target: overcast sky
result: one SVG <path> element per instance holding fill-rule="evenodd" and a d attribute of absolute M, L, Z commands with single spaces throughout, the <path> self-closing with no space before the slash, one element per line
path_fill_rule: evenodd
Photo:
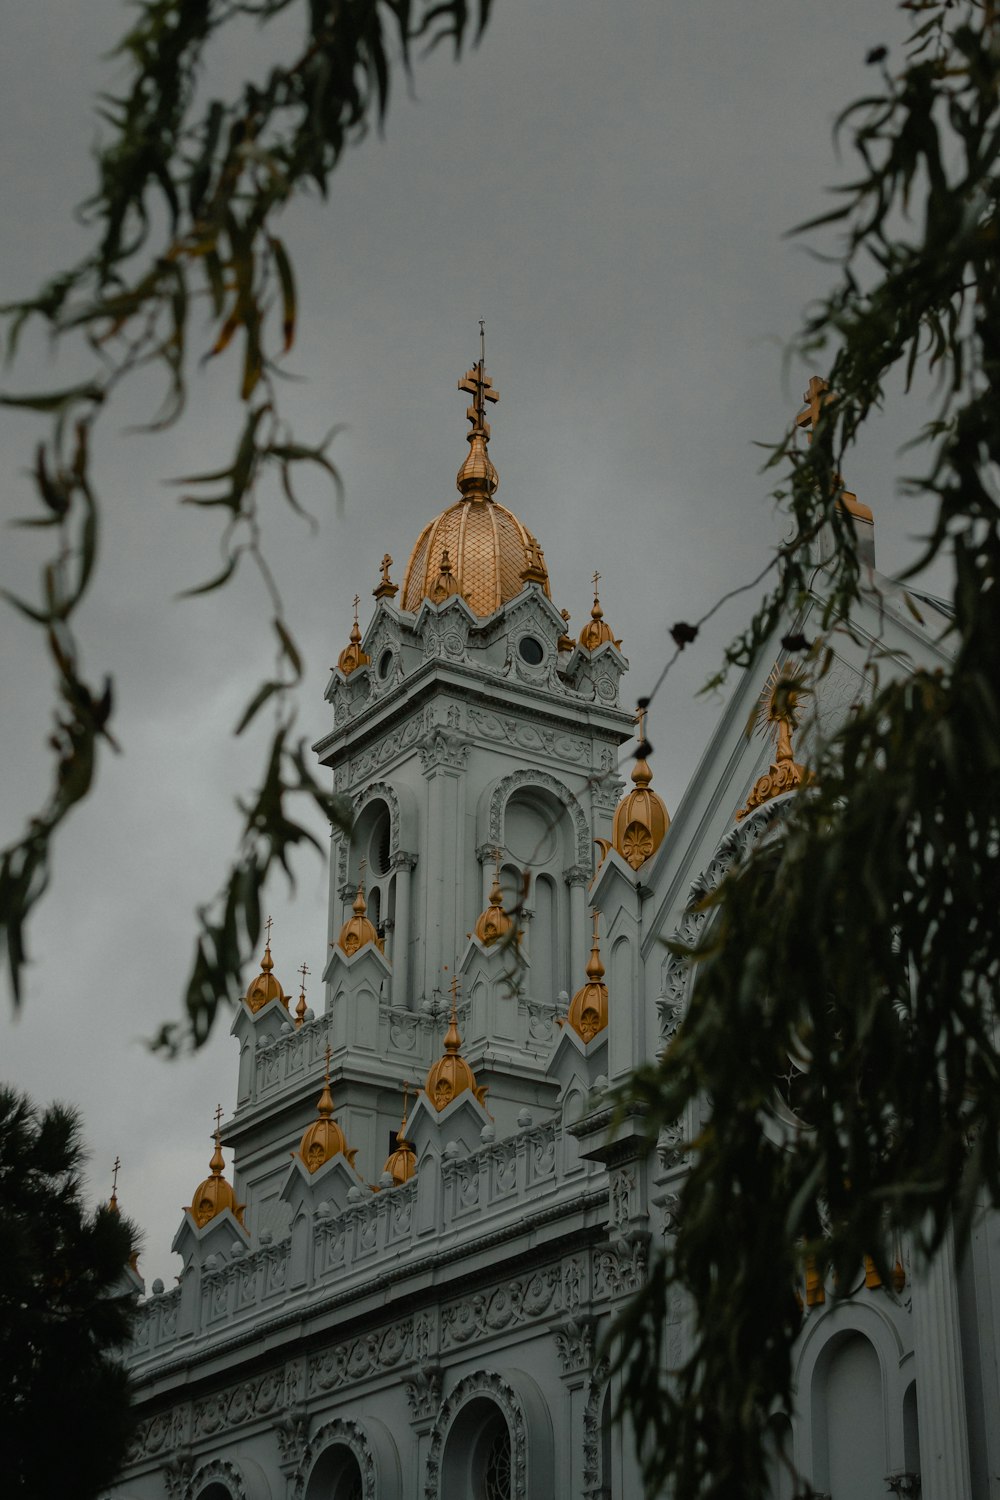
<path fill-rule="evenodd" d="M 318 483 L 309 492 L 323 525 L 314 539 L 276 496 L 266 505 L 266 537 L 308 665 L 299 725 L 310 742 L 329 729 L 324 680 L 347 636 L 356 588 L 366 618 L 383 551 L 393 554 L 397 580 L 421 526 L 455 497 L 454 475 L 466 452 L 464 406 L 455 383 L 477 354 L 478 318 L 487 319 L 487 363 L 502 400 L 490 417 L 502 499 L 544 545 L 556 603 L 583 625 L 596 567 L 605 611 L 632 664 L 625 695 L 646 693 L 668 651 L 667 630 L 758 570 L 782 537 L 754 443 L 777 438 L 795 410 L 810 370 L 783 371 L 783 345 L 832 274 L 785 231 L 829 205 L 823 190 L 854 169 L 834 156 L 830 127 L 840 107 L 874 83 L 865 52 L 902 34 L 890 0 L 500 0 L 481 48 L 456 65 L 443 54 L 417 66 L 413 98 L 397 90 L 385 131 L 348 153 L 326 204 L 311 200 L 286 214 L 285 233 L 298 267 L 303 315 L 287 403 L 303 438 L 345 422 L 334 452 L 347 486 L 342 516 Z M 185 421 L 156 439 L 122 435 L 156 407 L 156 389 L 138 388 L 102 421 L 95 464 L 108 507 L 99 585 L 80 622 L 88 672 L 115 675 L 122 757 L 103 763 L 96 792 L 57 844 L 54 885 L 31 931 L 32 963 L 22 1015 L 0 1011 L 1 1072 L 43 1102 L 56 1098 L 80 1105 L 91 1152 L 90 1194 L 106 1196 L 115 1153 L 122 1157 L 121 1202 L 148 1232 L 140 1266 L 148 1281 L 180 1269 L 168 1248 L 184 1205 L 207 1170 L 213 1109 L 234 1105 L 237 1057 L 226 1018 L 199 1057 L 170 1064 L 148 1055 L 141 1040 L 177 1013 L 193 945 L 193 908 L 218 887 L 235 842 L 234 797 L 258 775 L 262 740 L 233 741 L 230 729 L 271 659 L 269 604 L 249 570 L 223 595 L 179 605 L 172 598 L 216 567 L 216 522 L 181 509 L 164 478 L 225 463 L 232 443 L 234 365 L 198 377 Z M 5 211 L 0 223 L 0 297 L 24 295 L 85 245 L 71 212 L 90 187 L 95 94 L 116 77 L 106 54 L 129 14 L 116 0 L 37 0 L 7 9 L 0 65 L 0 139 Z M 7 613 L 0 624 L 4 780 L 0 832 L 7 841 L 45 795 L 52 678 L 37 634 Z M 678 665 L 651 716 L 655 783 L 674 811 L 721 705 L 693 696 L 744 613 L 736 605 Z M 878 563 L 889 574 L 906 565 L 926 515 L 896 495 L 897 449 L 915 421 L 902 404 L 870 428 L 845 477 L 876 514 Z M 303 959 L 317 976 L 325 962 L 324 867 L 303 857 L 296 896 L 277 886 L 270 898 L 276 968 L 288 991 Z M 0 423 L 3 515 L 23 514 L 32 501 L 23 473 L 39 434 L 32 418 L 7 414 Z M 74 376 L 80 364 L 31 342 L 4 387 L 22 389 Z M 6 532 L 0 573 L 4 587 L 32 590 L 42 552 L 31 533 Z M 242 57 L 231 44 L 225 70 L 238 77 Z"/>

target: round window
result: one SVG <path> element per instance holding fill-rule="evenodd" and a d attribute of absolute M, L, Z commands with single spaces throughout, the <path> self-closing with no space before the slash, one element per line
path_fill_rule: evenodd
<path fill-rule="evenodd" d="M 377 670 L 379 678 L 384 680 L 388 677 L 392 664 L 392 652 L 389 648 L 382 652 L 377 665 Z"/>
<path fill-rule="evenodd" d="M 544 660 L 544 649 L 541 643 L 535 637 L 525 636 L 518 642 L 518 652 L 524 662 L 529 665 L 536 666 Z"/>

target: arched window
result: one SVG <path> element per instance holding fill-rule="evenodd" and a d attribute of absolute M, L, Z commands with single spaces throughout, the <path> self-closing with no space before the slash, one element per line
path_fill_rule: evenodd
<path fill-rule="evenodd" d="M 512 1500 L 512 1450 L 510 1433 L 505 1416 L 495 1402 L 486 1397 L 477 1397 L 463 1407 L 448 1434 L 442 1468 L 442 1494 L 450 1500 Z"/>
<path fill-rule="evenodd" d="M 512 892 L 521 897 L 523 872 L 529 873 L 531 881 L 526 903 L 533 916 L 524 934 L 524 947 L 531 966 L 527 984 L 533 998 L 554 1001 L 559 990 L 573 988 L 569 947 L 569 891 L 563 873 L 575 863 L 575 836 L 572 821 L 563 803 L 548 788 L 525 785 L 516 789 L 506 802 L 503 817 L 503 843 L 510 860 L 505 862 L 503 885 L 506 899 Z M 517 872 L 513 878 L 507 873 L 512 863 Z"/>
<path fill-rule="evenodd" d="M 304 1500 L 363 1500 L 364 1488 L 362 1472 L 356 1455 L 346 1443 L 334 1443 L 323 1452 L 311 1472 Z"/>
<path fill-rule="evenodd" d="M 852 1330 L 833 1339 L 817 1365 L 813 1395 L 815 1472 L 812 1476 L 813 1484 L 836 1500 L 880 1500 L 885 1494 L 886 1444 L 880 1359 L 872 1342 L 862 1334 Z"/>

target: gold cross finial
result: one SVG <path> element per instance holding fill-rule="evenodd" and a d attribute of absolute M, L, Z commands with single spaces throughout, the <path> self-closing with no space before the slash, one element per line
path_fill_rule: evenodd
<path fill-rule="evenodd" d="M 353 599 L 354 613 L 354 623 L 358 624 L 358 615 L 360 600 L 360 596 L 356 593 Z"/>
<path fill-rule="evenodd" d="M 325 1050 L 325 1082 L 329 1085 L 330 1077 L 330 1063 L 332 1052 L 331 1047 L 328 1041 Z"/>
<path fill-rule="evenodd" d="M 402 1122 L 405 1126 L 408 1110 L 408 1103 L 409 1093 L 411 1086 L 408 1080 L 404 1080 L 403 1087 L 403 1117 Z"/>
<path fill-rule="evenodd" d="M 301 988 L 304 993 L 305 987 L 305 979 L 311 972 L 308 968 L 305 962 L 303 962 L 298 971 L 301 977 Z"/>
<path fill-rule="evenodd" d="M 484 320 L 480 319 L 480 360 L 468 370 L 462 379 L 458 382 L 457 389 L 473 396 L 472 404 L 467 408 L 466 417 L 471 424 L 474 432 L 480 432 L 487 441 L 490 436 L 490 428 L 485 419 L 485 402 L 497 403 L 499 395 L 485 371 L 485 345 Z"/>
<path fill-rule="evenodd" d="M 116 1196 L 117 1180 L 121 1164 L 120 1158 L 117 1154 L 113 1166 L 113 1186 L 112 1197 Z"/>
<path fill-rule="evenodd" d="M 593 577 L 593 581 L 595 598 L 597 597 L 599 581 L 602 575 L 597 571 L 595 570 Z"/>
<path fill-rule="evenodd" d="M 637 732 L 636 737 L 641 743 L 645 738 L 645 732 L 644 728 L 647 709 L 644 702 L 636 707 L 637 709 L 634 720 L 637 726 Z"/>
<path fill-rule="evenodd" d="M 217 1107 L 215 1114 L 215 1134 L 217 1142 L 220 1134 L 220 1130 L 222 1114 L 221 1102 Z"/>
<path fill-rule="evenodd" d="M 269 947 L 271 930 L 273 923 L 271 916 L 269 915 L 265 921 L 266 937 L 266 946 Z"/>
<path fill-rule="evenodd" d="M 814 431 L 824 407 L 837 398 L 829 389 L 828 381 L 818 376 L 812 376 L 803 397 L 805 404 L 795 418 L 796 426 L 806 430 L 809 442 L 811 443 Z"/>
<path fill-rule="evenodd" d="M 359 889 L 363 889 L 365 872 L 367 863 L 366 858 L 362 857 L 359 862 L 359 868 L 358 881 Z"/>
<path fill-rule="evenodd" d="M 390 584 L 389 569 L 393 562 L 391 555 L 386 552 L 383 557 L 381 564 L 382 575 L 381 580 L 383 584 Z"/>

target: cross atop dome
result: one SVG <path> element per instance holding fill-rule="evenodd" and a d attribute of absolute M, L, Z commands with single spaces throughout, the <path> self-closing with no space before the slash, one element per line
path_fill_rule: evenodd
<path fill-rule="evenodd" d="M 499 401 L 499 393 L 493 385 L 491 378 L 485 373 L 485 321 L 480 319 L 480 360 L 468 370 L 456 386 L 458 390 L 472 395 L 473 401 L 466 411 L 466 416 L 473 430 L 469 435 L 470 442 L 475 434 L 480 433 L 487 442 L 490 436 L 490 428 L 485 419 L 485 403 L 488 401 L 494 404 Z"/>

